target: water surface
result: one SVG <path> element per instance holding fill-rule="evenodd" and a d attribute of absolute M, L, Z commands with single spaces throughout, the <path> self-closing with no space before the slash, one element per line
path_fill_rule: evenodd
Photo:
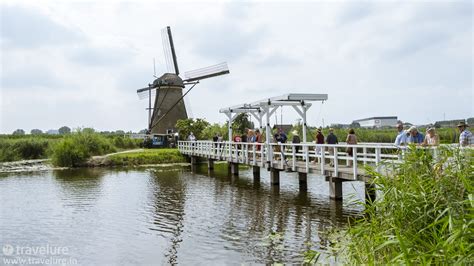
<path fill-rule="evenodd" d="M 325 252 L 330 244 L 326 235 L 331 229 L 346 225 L 349 218 L 357 216 L 362 210 L 348 199 L 348 194 L 357 199 L 363 198 L 363 184 L 358 182 L 345 182 L 343 187 L 345 199 L 341 204 L 330 201 L 328 195 L 328 186 L 323 177 L 308 175 L 308 191 L 299 191 L 298 179 L 296 173 L 281 173 L 279 189 L 270 185 L 267 171 L 262 169 L 260 181 L 253 181 L 251 170 L 240 169 L 240 177 L 229 177 L 226 165 L 217 165 L 215 171 L 210 172 L 203 166 L 193 173 L 187 167 L 169 168 L 108 169 L 81 169 L 19 174 L 4 174 L 0 176 L 0 245 L 25 246 L 60 246 L 69 248 L 68 255 L 82 265 L 113 264 L 200 264 L 233 265 L 245 263 L 302 263 L 302 252 L 310 248 Z M 0 256 L 7 257 L 0 252 Z"/>

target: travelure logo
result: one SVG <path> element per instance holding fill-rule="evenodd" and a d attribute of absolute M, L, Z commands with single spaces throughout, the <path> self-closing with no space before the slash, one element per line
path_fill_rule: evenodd
<path fill-rule="evenodd" d="M 6 244 L 3 247 L 3 254 L 7 256 L 9 256 L 13 255 L 14 251 L 14 247 L 12 245 Z"/>

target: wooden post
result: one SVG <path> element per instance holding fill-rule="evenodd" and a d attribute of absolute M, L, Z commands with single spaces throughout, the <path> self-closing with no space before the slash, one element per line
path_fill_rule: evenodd
<path fill-rule="evenodd" d="M 237 163 L 230 163 L 231 167 L 231 171 L 232 175 L 238 175 L 239 173 L 239 164 Z"/>
<path fill-rule="evenodd" d="M 376 193 L 375 186 L 373 184 L 369 183 L 365 183 L 365 193 L 366 203 L 370 203 L 374 201 L 375 201 L 376 197 Z"/>
<path fill-rule="evenodd" d="M 331 177 L 329 177 L 329 185 L 330 195 L 330 199 L 337 200 L 341 200 L 343 199 L 342 182 L 339 178 Z"/>
<path fill-rule="evenodd" d="M 276 185 L 277 186 L 279 185 L 280 177 L 280 170 L 273 168 L 270 171 L 270 179 L 271 179 L 270 181 L 272 185 Z"/>
<path fill-rule="evenodd" d="M 299 183 L 299 187 L 300 191 L 306 191 L 307 189 L 307 173 L 303 173 L 299 172 L 298 175 Z"/>
<path fill-rule="evenodd" d="M 196 156 L 192 156 L 191 155 L 190 160 L 191 165 L 196 165 L 197 163 L 197 157 Z"/>
<path fill-rule="evenodd" d="M 208 162 L 208 169 L 214 169 L 214 160 L 213 159 L 209 159 Z"/>
<path fill-rule="evenodd" d="M 260 177 L 260 167 L 258 166 L 254 166 L 252 167 L 253 169 L 253 175 L 254 179 L 259 179 Z"/>

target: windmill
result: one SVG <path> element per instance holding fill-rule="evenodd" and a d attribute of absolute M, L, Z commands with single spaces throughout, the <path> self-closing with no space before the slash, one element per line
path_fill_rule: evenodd
<path fill-rule="evenodd" d="M 169 26 L 161 30 L 165 58 L 168 72 L 159 77 L 154 76 L 156 79 L 150 84 L 146 88 L 138 89 L 137 93 L 140 99 L 148 98 L 148 132 L 155 134 L 168 134 L 175 131 L 176 120 L 188 118 L 185 104 L 183 99 L 201 80 L 230 73 L 226 62 L 203 68 L 185 72 L 185 78 L 183 79 L 179 76 L 180 72 L 178 66 L 170 27 Z M 156 95 L 153 108 L 151 107 L 152 95 Z M 183 90 L 188 85 L 192 86 L 183 94 Z"/>

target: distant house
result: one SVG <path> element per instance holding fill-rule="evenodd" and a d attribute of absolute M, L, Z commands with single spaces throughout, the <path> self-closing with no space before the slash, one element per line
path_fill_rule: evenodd
<path fill-rule="evenodd" d="M 51 130 L 46 131 L 46 134 L 53 135 L 58 135 L 59 133 L 59 131 L 54 129 L 49 129 Z"/>
<path fill-rule="evenodd" d="M 387 116 L 383 117 L 372 117 L 363 119 L 355 120 L 351 123 L 353 124 L 357 123 L 363 128 L 374 128 L 391 127 L 395 127 L 397 123 L 398 119 L 397 116 Z"/>

